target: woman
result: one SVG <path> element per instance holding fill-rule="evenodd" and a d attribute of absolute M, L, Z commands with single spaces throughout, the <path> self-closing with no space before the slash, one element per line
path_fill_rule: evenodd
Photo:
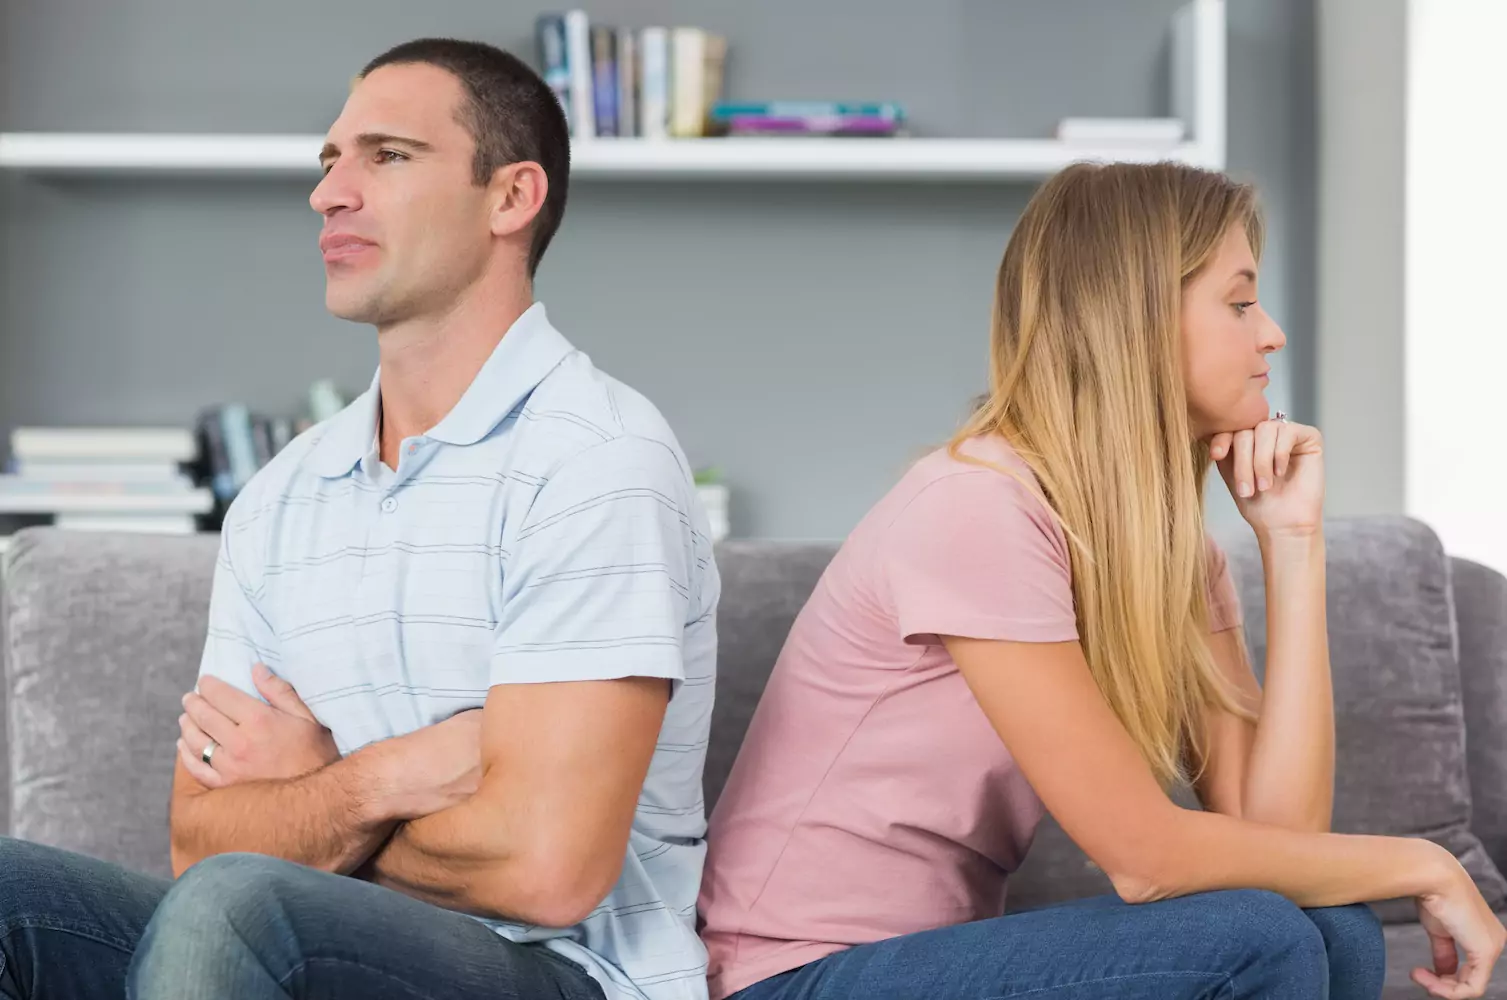
<path fill-rule="evenodd" d="M 1211 172 L 1165 165 L 1076 165 L 1047 182 L 1027 207 L 1008 244 L 997 282 L 990 393 L 951 444 L 917 463 L 850 535 L 793 627 L 712 821 L 701 905 L 714 1000 L 1073 998 L 1378 998 L 1385 965 L 1380 927 L 1362 901 L 1412 895 L 1435 945 L 1435 968 L 1413 974 L 1435 997 L 1480 997 L 1505 933 L 1456 859 L 1425 840 L 1331 834 L 1333 715 L 1325 620 L 1322 443 L 1317 430 L 1267 416 L 1268 358 L 1286 339 L 1255 299 L 1262 226 L 1252 190 Z M 1235 593 L 1221 553 L 1205 540 L 1201 487 L 1215 462 L 1260 543 L 1267 587 L 1269 651 L 1264 693 L 1245 656 Z M 1006 875 L 1020 864 L 1044 807 L 1112 880 L 1116 895 L 1003 917 Z M 1166 790 L 1191 781 L 1206 811 L 1177 808 Z"/>

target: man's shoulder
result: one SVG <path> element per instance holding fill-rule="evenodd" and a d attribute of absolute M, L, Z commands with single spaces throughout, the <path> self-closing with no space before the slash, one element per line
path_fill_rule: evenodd
<path fill-rule="evenodd" d="M 311 499 L 318 491 L 317 485 L 321 480 L 307 467 L 310 456 L 333 424 L 333 418 L 315 425 L 295 437 L 264 466 L 255 473 L 232 502 L 225 520 L 226 529 L 245 530 L 261 519 L 270 508 L 301 499 Z"/>
<path fill-rule="evenodd" d="M 563 467 L 600 465 L 604 474 L 614 463 L 602 459 L 639 451 L 649 454 L 661 454 L 673 462 L 674 475 L 690 483 L 691 471 L 672 428 L 657 407 L 640 392 L 595 367 L 587 355 L 576 351 L 544 379 L 531 395 L 519 415 L 519 431 L 530 445 L 521 451 L 538 477 L 546 481 Z"/>

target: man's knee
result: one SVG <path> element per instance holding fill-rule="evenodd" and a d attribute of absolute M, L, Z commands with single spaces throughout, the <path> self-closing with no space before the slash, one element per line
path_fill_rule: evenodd
<path fill-rule="evenodd" d="M 214 856 L 198 863 L 180 876 L 155 912 L 135 956 L 131 970 L 132 996 L 157 996 L 152 984 L 186 976 L 195 982 L 241 964 L 237 958 L 249 958 L 269 968 L 283 963 L 297 950 L 284 920 L 301 872 L 308 871 L 287 861 L 256 854 L 234 853 Z"/>

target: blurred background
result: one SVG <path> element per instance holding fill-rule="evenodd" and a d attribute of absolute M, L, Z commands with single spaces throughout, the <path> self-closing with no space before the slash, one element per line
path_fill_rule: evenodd
<path fill-rule="evenodd" d="M 1500 107 L 1507 81 L 1489 41 L 1507 36 L 1507 4 L 1484 0 L 825 0 L 594 0 L 571 31 L 607 27 L 625 54 L 617 103 L 633 138 L 581 138 L 565 221 L 540 270 L 537 292 L 556 325 L 603 368 L 648 395 L 668 416 L 694 465 L 725 490 L 733 536 L 840 539 L 922 451 L 946 438 L 984 386 L 992 280 L 1015 219 L 1041 179 L 1078 155 L 1180 156 L 1258 185 L 1270 221 L 1260 298 L 1290 337 L 1275 366 L 1271 403 L 1328 434 L 1331 515 L 1410 512 L 1431 522 L 1453 552 L 1507 569 L 1507 478 L 1495 453 L 1497 384 L 1507 369 L 1507 324 L 1490 300 L 1507 260 L 1493 223 L 1507 221 L 1491 178 L 1501 164 Z M 553 9 L 475 0 L 261 0 L 257 4 L 155 0 L 0 0 L 0 443 L 25 428 L 174 428 L 187 438 L 22 439 L 32 471 L 105 462 L 117 477 L 191 459 L 188 477 L 224 496 L 303 422 L 365 389 L 376 361 L 374 333 L 325 314 L 317 216 L 308 206 L 318 143 L 362 63 L 397 42 L 431 34 L 486 39 L 549 69 Z M 645 27 L 697 26 L 706 57 L 706 131 L 741 125 L 752 137 L 646 138 Z M 306 171 L 246 154 L 231 168 L 130 161 L 132 136 L 299 135 L 310 141 Z M 786 137 L 843 127 L 843 117 L 890 119 L 866 138 Z M 170 531 L 200 504 L 175 498 L 170 510 L 134 509 Z M 1216 531 L 1240 530 L 1221 485 L 1210 495 Z M 702 143 L 775 143 L 716 162 Z M 118 144 L 84 152 L 65 141 L 78 133 L 109 133 Z M 85 528 L 122 512 L 75 508 L 70 516 Z M 794 100 L 847 103 L 816 110 L 769 104 Z M 970 145 L 913 145 L 949 139 L 1006 140 Z"/>

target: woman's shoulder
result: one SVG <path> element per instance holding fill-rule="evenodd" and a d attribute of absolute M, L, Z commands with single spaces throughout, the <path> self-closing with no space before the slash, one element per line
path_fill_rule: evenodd
<path fill-rule="evenodd" d="M 961 442 L 955 450 L 944 446 L 931 451 L 913 465 L 898 485 L 896 492 L 908 498 L 913 498 L 923 493 L 950 493 L 1016 495 L 1040 498 L 1040 488 L 1031 467 L 1004 438 L 994 435 L 971 438 Z"/>

